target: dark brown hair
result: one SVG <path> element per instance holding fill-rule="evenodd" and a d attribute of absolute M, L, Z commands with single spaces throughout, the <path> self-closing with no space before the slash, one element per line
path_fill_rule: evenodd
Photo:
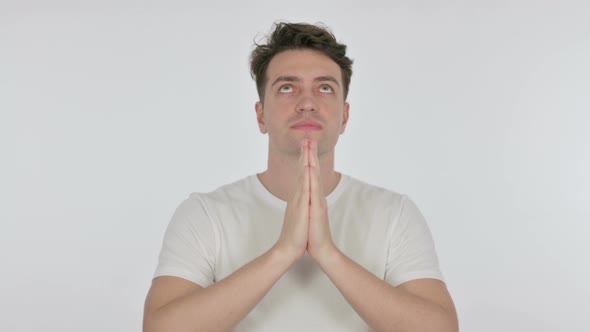
<path fill-rule="evenodd" d="M 324 25 L 315 25 L 304 23 L 291 23 L 279 22 L 274 24 L 274 29 L 271 34 L 267 38 L 267 44 L 259 44 L 255 42 L 256 47 L 252 52 L 250 58 L 250 64 L 251 76 L 256 82 L 257 89 L 261 102 L 263 102 L 266 82 L 267 82 L 266 72 L 269 64 L 272 58 L 279 53 L 287 50 L 302 49 L 309 49 L 321 52 L 333 60 L 340 66 L 341 70 L 343 85 L 344 100 L 346 100 L 352 74 L 352 60 L 346 56 L 346 45 L 338 43 L 334 35 Z"/>

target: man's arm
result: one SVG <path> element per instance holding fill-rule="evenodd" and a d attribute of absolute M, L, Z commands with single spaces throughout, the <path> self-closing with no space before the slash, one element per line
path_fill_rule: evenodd
<path fill-rule="evenodd" d="M 375 331 L 424 332 L 434 331 L 441 332 L 458 332 L 458 323 L 454 304 L 443 282 L 435 279 L 420 279 L 407 282 L 395 287 L 380 279 L 336 249 L 316 258 L 321 268 L 328 276 L 353 308 Z"/>
<path fill-rule="evenodd" d="M 422 279 L 411 281 L 395 287 L 380 279 L 342 253 L 336 246 L 331 237 L 328 219 L 327 204 L 321 185 L 317 145 L 314 141 L 311 146 L 309 159 L 312 170 L 310 174 L 310 220 L 308 244 L 308 252 L 339 290 L 353 308 L 365 321 L 371 328 L 377 331 L 419 332 L 458 332 L 458 324 L 454 305 L 444 283 L 434 279 Z"/>
<path fill-rule="evenodd" d="M 236 325 L 257 305 L 276 282 L 306 251 L 307 243 L 309 220 L 310 182 L 304 179 L 309 179 L 308 154 L 303 152 L 308 146 L 302 143 L 301 147 L 299 185 L 287 206 L 280 236 L 275 245 L 268 251 L 250 262 L 217 283 L 205 288 L 184 279 L 169 276 L 155 278 L 146 300 L 144 312 L 144 332 L 173 331 L 177 332 L 190 331 L 228 331 Z"/>
<path fill-rule="evenodd" d="M 243 319 L 262 299 L 267 292 L 292 264 L 292 258 L 277 249 L 273 248 L 236 271 L 226 278 L 206 288 L 180 278 L 167 276 L 155 278 L 146 300 L 144 315 L 144 332 L 169 331 L 228 331 Z"/>

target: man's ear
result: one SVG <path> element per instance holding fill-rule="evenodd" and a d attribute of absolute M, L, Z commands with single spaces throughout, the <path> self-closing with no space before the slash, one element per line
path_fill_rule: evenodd
<path fill-rule="evenodd" d="M 349 110 L 350 106 L 348 102 L 345 102 L 344 107 L 343 116 L 343 120 L 341 126 L 341 130 L 340 134 L 342 134 L 345 132 L 346 126 L 348 122 L 349 118 Z"/>
<path fill-rule="evenodd" d="M 255 108 L 259 129 L 262 134 L 266 134 L 267 130 L 266 125 L 264 120 L 263 105 L 259 100 L 255 105 Z"/>

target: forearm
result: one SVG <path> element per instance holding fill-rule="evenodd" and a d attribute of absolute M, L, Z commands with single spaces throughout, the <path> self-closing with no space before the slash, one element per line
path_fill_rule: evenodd
<path fill-rule="evenodd" d="M 262 299 L 279 278 L 284 274 L 292 263 L 292 259 L 273 248 L 255 259 L 222 280 L 206 288 L 200 289 L 175 300 L 156 310 L 151 316 L 146 332 L 167 331 L 228 331 L 241 321 Z"/>
<path fill-rule="evenodd" d="M 374 275 L 336 249 L 323 257 L 318 263 L 356 312 L 376 331 L 416 332 L 415 331 L 457 332 L 456 315 L 446 310 L 442 306 L 410 293 L 402 289 L 394 287 Z"/>

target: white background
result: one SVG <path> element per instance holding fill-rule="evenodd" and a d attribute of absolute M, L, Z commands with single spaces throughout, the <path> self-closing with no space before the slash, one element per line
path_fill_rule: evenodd
<path fill-rule="evenodd" d="M 350 96 L 350 124 L 337 146 L 337 169 L 366 181 L 409 195 L 415 200 L 430 223 L 447 283 L 458 308 L 462 331 L 590 331 L 590 303 L 590 129 L 590 5 L 585 1 L 324 1 L 272 2 L 202 5 L 197 1 L 13 1 L 0 0 L 0 331 L 140 331 L 144 302 L 166 226 L 176 206 L 193 191 L 203 192 L 265 169 L 267 137 L 257 131 L 254 109 L 257 93 L 249 75 L 248 58 L 255 37 L 259 40 L 275 20 L 322 22 L 330 26 L 355 60 Z"/>

